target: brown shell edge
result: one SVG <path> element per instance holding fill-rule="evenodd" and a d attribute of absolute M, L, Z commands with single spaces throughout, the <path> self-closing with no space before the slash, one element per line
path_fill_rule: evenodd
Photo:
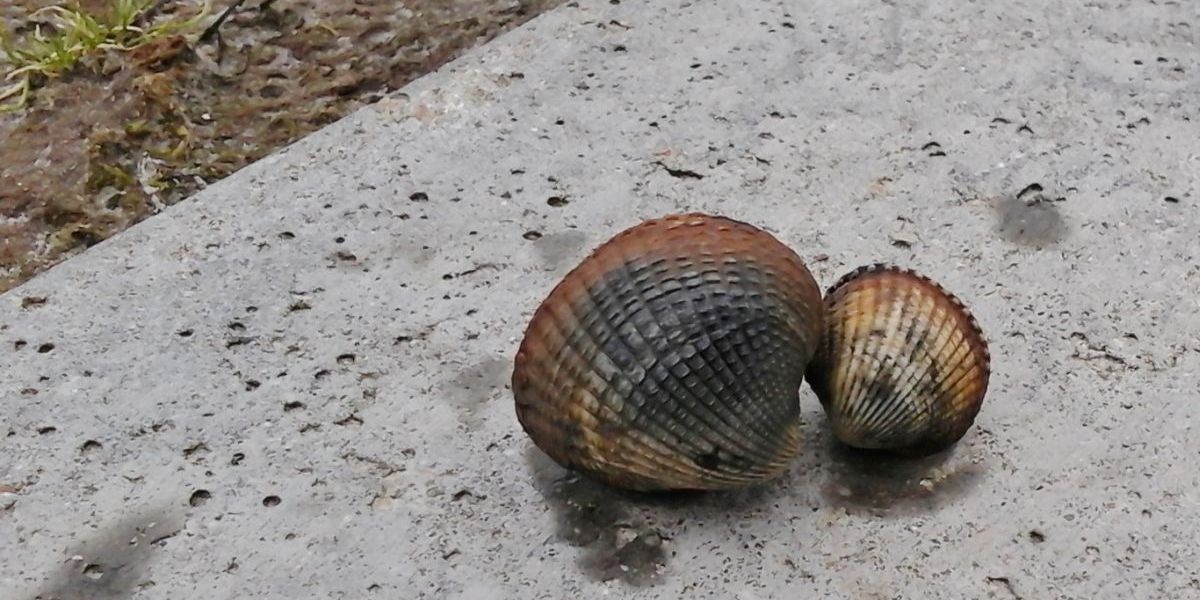
<path fill-rule="evenodd" d="M 909 277 L 941 294 L 963 316 L 969 327 L 973 338 L 971 345 L 982 353 L 984 372 L 984 391 L 990 382 L 991 368 L 991 355 L 986 335 L 972 312 L 957 296 L 932 279 L 910 268 L 901 267 L 890 263 L 879 262 L 859 267 L 844 275 L 826 289 L 826 298 L 830 298 L 843 287 L 857 279 L 868 275 L 890 273 L 903 275 Z"/>

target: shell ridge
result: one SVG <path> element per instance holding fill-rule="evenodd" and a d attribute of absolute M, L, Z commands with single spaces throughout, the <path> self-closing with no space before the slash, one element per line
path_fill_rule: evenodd
<path fill-rule="evenodd" d="M 733 391 L 735 395 L 743 396 L 751 394 L 752 382 L 734 375 L 734 368 L 730 363 L 726 353 L 719 350 L 718 340 L 714 338 L 713 324 L 708 320 L 714 317 L 704 318 L 705 313 L 712 315 L 711 311 L 700 310 L 700 316 L 705 319 L 703 327 L 699 327 L 696 332 L 713 352 L 705 353 L 706 359 L 714 363 L 713 375 L 729 390 Z M 729 418 L 731 415 L 722 413 L 723 420 L 729 427 L 743 427 L 754 433 L 757 440 L 764 447 L 768 445 L 770 439 L 760 430 Z M 761 413 L 760 408 L 752 403 L 750 407 L 754 413 Z M 704 300 L 711 301 L 711 297 L 706 296 Z"/>
<path fill-rule="evenodd" d="M 936 423 L 935 405 L 941 398 L 933 398 L 926 402 L 914 402 L 909 399 L 921 391 L 920 377 L 913 376 L 909 385 L 905 386 L 900 394 L 895 395 L 891 400 L 897 407 L 902 407 L 908 413 L 910 421 L 920 415 L 930 423 Z M 915 442 L 914 437 L 919 437 L 919 430 L 915 436 L 911 428 L 902 435 L 895 430 L 905 424 L 899 416 L 895 416 L 892 422 L 882 426 L 879 432 L 880 439 L 887 439 L 894 436 L 895 444 L 905 444 Z M 939 334 L 948 321 L 954 318 L 945 311 L 932 311 L 937 316 L 933 319 L 923 319 L 927 323 L 921 338 L 926 337 L 936 330 Z M 939 355 L 936 350 L 928 351 L 930 358 L 921 375 L 927 375 L 929 371 L 935 367 Z M 926 295 L 910 290 L 910 296 L 924 299 Z"/>
<path fill-rule="evenodd" d="M 654 376 L 659 383 L 674 391 L 670 394 L 672 409 L 668 415 L 686 420 L 701 416 L 690 414 L 680 401 L 687 399 L 693 407 L 704 406 L 709 414 L 723 420 L 710 403 L 703 399 L 687 386 L 686 382 L 668 368 L 664 370 L 647 369 L 648 374 Z M 730 430 L 742 434 L 739 429 L 732 427 L 724 430 L 707 418 L 702 418 L 705 427 L 712 434 L 700 436 L 707 444 L 703 446 L 691 444 L 690 455 L 702 455 L 711 452 L 709 445 L 729 451 L 732 447 L 745 454 L 765 460 L 769 455 L 757 449 L 750 440 L 738 440 L 729 434 Z M 646 288 L 636 285 L 632 291 L 640 300 L 639 304 L 644 311 L 648 321 L 665 330 L 658 322 L 659 316 L 654 309 L 656 302 L 665 300 L 646 301 Z M 630 320 L 631 333 L 636 332 L 646 347 L 653 349 L 655 356 L 660 354 L 663 340 L 643 330 L 635 320 Z M 653 418 L 661 424 L 662 419 L 656 410 Z M 659 342 L 660 348 L 656 348 L 655 340 Z M 713 403 L 720 404 L 714 396 Z M 630 340 L 620 339 L 627 344 Z"/>
<path fill-rule="evenodd" d="M 702 435 L 688 436 L 686 431 L 682 432 L 674 430 L 669 426 L 670 419 L 663 418 L 665 416 L 678 417 L 679 413 L 673 393 L 668 392 L 662 396 L 667 402 L 643 402 L 639 410 L 639 421 L 646 426 L 652 426 L 660 437 L 660 441 L 679 450 L 694 452 L 702 452 L 706 450 L 707 436 Z M 614 330 L 610 344 L 620 344 L 633 358 L 644 355 L 645 349 L 654 347 L 653 336 L 648 336 L 642 331 L 633 317 L 644 309 L 651 320 L 654 316 L 642 305 L 635 311 L 623 311 L 616 313 L 624 317 L 621 324 L 630 326 L 624 331 Z M 601 310 L 614 304 L 620 304 L 621 297 L 610 297 L 598 298 L 590 287 L 585 291 L 591 303 Z M 646 374 L 662 384 L 665 379 L 655 360 L 655 367 L 646 369 Z M 637 333 L 643 348 L 634 348 L 639 342 L 627 338 L 626 335 Z M 597 319 L 598 326 L 607 327 L 610 323 L 608 319 Z M 685 420 L 691 419 L 693 415 L 682 414 Z M 636 295 L 636 290 L 627 290 Z M 618 372 L 617 377 L 625 376 Z"/>
<path fill-rule="evenodd" d="M 928 382 L 925 386 L 915 385 L 908 390 L 903 397 L 897 400 L 912 404 L 909 399 L 913 394 L 918 394 L 928 388 L 937 391 L 928 401 L 912 407 L 917 411 L 932 425 L 942 421 L 938 418 L 946 413 L 947 403 L 947 391 L 943 384 L 952 376 L 960 370 L 956 367 L 948 369 L 942 369 L 935 380 Z M 962 339 L 953 343 L 948 353 L 944 351 L 944 346 L 953 341 L 949 339 L 941 341 L 944 335 L 949 336 L 947 329 L 952 332 L 957 322 L 952 311 L 938 310 L 937 315 L 936 326 L 931 326 L 929 331 L 938 331 L 933 341 L 939 345 L 930 351 L 935 363 L 938 359 L 945 360 L 947 356 L 952 359 L 958 356 L 960 348 L 965 348 Z"/>
<path fill-rule="evenodd" d="M 892 335 L 898 332 L 906 315 L 904 311 L 907 295 L 899 298 L 889 296 L 881 299 L 881 303 L 886 303 L 888 310 L 883 323 L 872 322 L 869 339 L 872 344 L 870 352 L 873 357 L 882 353 L 883 357 L 874 368 L 876 375 L 868 383 L 863 392 L 864 399 L 868 400 L 866 409 L 861 419 L 865 427 L 873 430 L 886 424 L 890 420 L 897 419 L 896 413 L 907 408 L 898 402 L 886 402 L 874 401 L 879 395 L 881 390 L 890 390 L 885 396 L 894 396 L 898 387 L 902 384 L 894 368 L 899 352 L 888 343 Z M 875 331 L 880 331 L 880 335 L 875 335 Z"/>
<path fill-rule="evenodd" d="M 570 329 L 571 333 L 556 360 L 560 364 L 571 365 L 566 375 L 571 380 L 584 384 L 584 390 L 579 390 L 598 400 L 604 398 L 603 390 L 596 390 L 596 383 L 586 381 L 587 374 L 610 386 L 614 383 L 595 370 L 595 361 L 581 346 L 585 345 L 593 353 L 603 353 L 602 349 L 596 342 L 593 327 L 604 327 L 603 319 L 595 319 L 596 309 L 583 318 L 571 310 L 577 326 Z M 690 468 L 683 468 L 669 455 L 656 448 L 653 454 L 646 453 L 647 447 L 638 453 L 659 467 L 658 472 L 666 470 L 688 473 Z M 658 422 L 652 419 L 644 425 L 654 428 L 657 435 L 666 440 L 676 437 L 676 433 L 660 427 Z M 601 311 L 601 305 L 592 295 L 589 289 L 585 287 L 582 291 L 589 305 Z M 582 408 L 595 420 L 602 422 L 593 411 L 585 404 Z M 613 410 L 603 402 L 597 402 L 599 409 Z M 627 440 L 623 439 L 618 444 L 629 448 Z M 653 408 L 653 403 L 642 402 L 643 406 L 649 405 Z M 589 460 L 598 460 L 593 456 L 589 456 Z M 699 471 L 690 471 L 697 475 Z M 559 423 L 567 423 L 559 419 Z M 670 445 L 662 444 L 664 448 Z"/>
<path fill-rule="evenodd" d="M 861 388 L 862 378 L 853 375 L 864 368 L 873 369 L 875 364 L 864 364 L 865 360 L 858 357 L 872 356 L 865 351 L 870 340 L 859 334 L 860 328 L 864 326 L 870 326 L 862 315 L 861 306 L 866 303 L 866 299 L 855 299 L 854 303 L 846 311 L 851 314 L 843 319 L 849 326 L 844 336 L 852 342 L 848 351 L 834 360 L 845 361 L 846 382 L 850 385 L 843 393 L 842 421 L 855 432 L 861 430 L 861 413 L 866 409 L 865 396 Z M 863 293 L 869 293 L 873 299 L 878 290 L 873 287 L 869 287 Z"/>
<path fill-rule="evenodd" d="M 970 329 L 983 344 L 981 350 L 990 364 L 990 351 L 987 346 L 986 337 L 975 315 L 962 301 L 958 296 L 948 290 L 938 282 L 910 268 L 902 268 L 891 263 L 879 262 L 868 265 L 861 266 L 844 275 L 828 288 L 827 295 L 832 295 L 838 291 L 847 284 L 863 275 L 870 273 L 884 273 L 891 272 L 905 275 L 917 279 L 922 283 L 933 288 L 942 295 L 956 308 L 960 310 Z"/>
<path fill-rule="evenodd" d="M 739 260 L 728 252 L 713 252 L 714 263 L 719 264 L 726 279 L 750 287 L 746 295 L 737 295 L 741 302 L 736 303 L 748 312 L 742 328 L 747 334 L 756 329 L 765 314 L 778 326 L 788 327 L 777 313 L 795 314 L 795 303 L 784 298 L 784 294 L 787 290 L 771 283 L 807 284 L 813 297 L 811 305 L 807 300 L 802 301 L 801 307 L 818 306 L 817 316 L 820 317 L 820 291 L 797 255 L 771 236 L 762 242 L 774 246 L 781 251 L 772 257 L 782 259 L 787 273 L 783 276 L 770 263 L 760 264 L 752 260 Z M 749 335 L 745 341 L 751 346 L 739 342 L 741 335 L 723 331 L 711 321 L 704 331 L 716 346 L 726 349 L 718 354 L 729 368 L 727 375 L 733 376 L 739 388 L 751 398 L 776 398 L 797 393 L 803 378 L 803 369 L 798 367 L 795 384 L 796 390 L 782 393 L 764 386 L 754 374 L 761 370 L 754 366 L 752 357 L 756 351 L 749 348 L 760 339 L 758 335 Z M 773 437 L 755 425 L 776 422 L 780 419 L 797 418 L 797 414 L 789 414 L 786 402 L 764 402 L 770 413 L 764 413 L 759 403 L 751 401 L 748 406 L 756 417 L 742 425 L 756 430 L 759 436 L 769 440 Z M 810 358 L 816 347 L 802 335 L 799 347 L 809 347 Z M 819 337 L 820 322 L 812 326 L 813 338 Z M 793 455 L 798 448 L 787 448 L 787 455 Z M 778 370 L 773 364 L 766 372 Z M 802 297 L 803 290 L 792 295 Z M 759 300 L 748 304 L 746 300 Z M 798 412 L 798 394 L 796 405 Z"/>
<path fill-rule="evenodd" d="M 769 403 L 773 410 L 768 415 L 759 410 L 760 418 L 754 422 L 763 425 L 794 417 L 793 411 L 798 411 L 799 405 L 798 395 L 799 387 L 802 382 L 802 374 L 799 369 L 794 391 L 790 389 L 782 393 L 770 388 L 763 378 L 769 377 L 771 373 L 787 370 L 787 366 L 778 364 L 779 353 L 768 352 L 766 359 L 756 360 L 762 353 L 752 347 L 754 339 L 768 340 L 768 335 L 760 333 L 753 333 L 754 329 L 760 328 L 770 332 L 773 328 L 768 324 L 764 324 L 764 312 L 761 308 L 754 311 L 751 321 L 760 325 L 748 327 L 747 343 L 738 344 L 736 339 L 731 342 L 734 356 L 745 368 L 743 377 L 753 382 L 755 388 L 761 397 L 778 398 L 783 401 Z M 773 347 L 790 347 L 793 340 L 771 338 L 770 342 Z M 774 323 L 780 330 L 784 324 L 770 318 L 768 323 Z M 783 398 L 795 394 L 795 402 L 788 398 Z"/>
<path fill-rule="evenodd" d="M 978 372 L 978 362 L 972 360 L 971 350 L 973 345 L 964 337 L 953 344 L 948 354 L 949 359 L 953 361 L 953 368 L 948 369 L 935 381 L 929 385 L 940 391 L 936 408 L 940 408 L 945 413 L 957 412 L 963 394 L 957 389 L 960 383 L 966 381 Z M 934 422 L 944 422 L 944 419 L 938 420 L 937 415 L 933 415 Z"/>
<path fill-rule="evenodd" d="M 666 431 L 658 428 L 656 422 L 649 425 L 657 430 L 656 437 L 642 434 L 636 430 L 623 430 L 618 419 L 605 419 L 589 408 L 589 403 L 583 403 L 581 407 L 592 418 L 600 424 L 596 432 L 602 437 L 632 452 L 621 454 L 625 460 L 620 463 L 585 451 L 592 445 L 578 443 L 584 441 L 579 439 L 571 440 L 574 446 L 584 451 L 589 464 L 583 466 L 593 469 L 597 468 L 591 463 L 621 464 L 631 471 L 638 472 L 638 466 L 645 468 L 645 473 L 662 475 L 667 472 L 674 472 L 676 477 L 689 474 L 692 478 L 701 478 L 702 473 L 690 465 L 677 461 L 669 451 L 670 446 L 659 438 L 670 438 Z M 595 401 L 596 411 L 605 411 L 614 416 L 620 414 L 605 402 Z M 588 386 L 578 392 L 594 397 L 593 386 Z M 620 435 L 607 435 L 606 431 L 610 426 L 614 431 L 607 433 L 620 433 Z M 630 465 L 633 456 L 643 459 Z M 586 360 L 579 361 L 586 365 L 592 361 Z M 576 376 L 576 381 L 581 380 L 582 376 Z M 630 443 L 637 440 L 637 444 Z"/>
<path fill-rule="evenodd" d="M 741 309 L 745 313 L 740 329 L 733 331 L 722 331 L 720 338 L 721 345 L 730 350 L 721 354 L 729 360 L 744 387 L 744 393 L 751 398 L 772 398 L 777 397 L 764 384 L 759 375 L 771 372 L 773 368 L 763 371 L 755 366 L 756 360 L 755 350 L 751 346 L 758 335 L 757 330 L 763 328 L 762 322 L 765 309 L 761 306 L 746 306 Z M 768 403 L 768 408 L 775 409 L 768 413 L 752 402 L 754 418 L 747 426 L 752 423 L 761 424 L 769 423 L 782 415 L 782 405 L 774 402 Z"/>

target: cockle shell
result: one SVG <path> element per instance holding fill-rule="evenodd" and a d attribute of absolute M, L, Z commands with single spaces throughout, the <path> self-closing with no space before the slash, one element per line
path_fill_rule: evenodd
<path fill-rule="evenodd" d="M 990 373 L 990 356 L 984 336 L 972 315 L 960 301 L 936 283 L 912 271 L 880 264 L 857 269 L 834 284 L 826 294 L 826 331 L 818 353 L 808 368 L 807 379 L 825 409 L 839 440 L 858 448 L 891 450 L 903 454 L 929 454 L 946 448 L 959 440 L 973 424 L 987 390 Z"/>
<path fill-rule="evenodd" d="M 726 218 L 694 213 L 654 219 L 630 228 L 599 247 L 557 285 L 534 314 L 516 356 L 512 384 L 518 420 L 535 444 L 558 463 L 611 485 L 636 490 L 718 490 L 750 485 L 779 476 L 800 447 L 798 391 L 823 329 L 823 310 L 819 287 L 800 257 L 764 230 Z"/>

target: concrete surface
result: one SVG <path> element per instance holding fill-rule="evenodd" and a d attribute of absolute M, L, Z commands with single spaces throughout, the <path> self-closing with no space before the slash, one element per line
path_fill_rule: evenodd
<path fill-rule="evenodd" d="M 1193 115 L 1200 100 L 1200 5 L 1186 2 L 720 2 L 579 2 L 550 13 L 406 90 L 273 156 L 0 298 L 0 541 L 3 598 L 856 598 L 1200 598 L 1199 377 L 1200 134 Z M 857 265 L 883 260 L 919 268 L 971 305 L 991 339 L 996 372 L 978 424 L 950 456 L 923 462 L 874 462 L 834 447 L 812 392 L 802 390 L 810 445 L 786 478 L 764 489 L 729 495 L 664 498 L 620 494 L 571 478 L 536 452 L 518 427 L 506 385 L 513 351 L 527 319 L 554 282 L 594 245 L 643 218 L 679 210 L 708 210 L 768 226 L 809 260 L 823 286 Z"/>

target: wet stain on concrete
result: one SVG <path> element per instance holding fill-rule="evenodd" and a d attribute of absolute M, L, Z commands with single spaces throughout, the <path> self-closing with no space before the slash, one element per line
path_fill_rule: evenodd
<path fill-rule="evenodd" d="M 1039 184 L 1031 184 L 1015 196 L 1011 196 L 998 201 L 994 207 L 997 220 L 997 231 L 1002 238 L 1014 244 L 1038 247 L 1052 245 L 1065 239 L 1068 233 L 1068 227 L 1057 206 L 1057 200 L 1043 194 Z"/>
<path fill-rule="evenodd" d="M 556 272 L 582 259 L 583 251 L 590 237 L 585 233 L 577 230 L 566 230 L 566 231 L 544 234 L 535 242 L 535 248 L 545 269 Z"/>
<path fill-rule="evenodd" d="M 555 540 L 579 549 L 578 565 L 586 576 L 598 581 L 618 580 L 635 587 L 647 587 L 659 584 L 664 576 L 667 560 L 666 546 L 668 539 L 658 529 L 632 514 L 628 507 L 626 494 L 564 470 L 531 444 L 526 450 L 526 457 L 534 474 L 536 486 L 552 510 L 555 520 Z"/>
<path fill-rule="evenodd" d="M 481 422 L 480 412 L 487 402 L 493 398 L 498 390 L 503 390 L 511 373 L 512 365 L 510 360 L 499 358 L 489 358 L 465 369 L 443 386 L 444 392 L 449 401 L 456 409 L 460 422 L 472 428 L 477 427 Z"/>
<path fill-rule="evenodd" d="M 904 457 L 885 452 L 855 449 L 831 440 L 826 451 L 829 458 L 829 470 L 821 493 L 827 501 L 853 512 L 864 512 L 881 516 L 900 516 L 931 512 L 967 494 L 982 480 L 987 468 L 984 463 L 974 461 L 964 453 L 960 456 L 952 449 L 927 457 Z"/>
<path fill-rule="evenodd" d="M 182 528 L 181 519 L 160 509 L 124 519 L 103 530 L 99 535 L 83 542 L 65 553 L 68 558 L 58 573 L 51 576 L 41 592 L 30 600 L 112 600 L 128 598 L 140 590 L 155 586 L 154 581 L 147 577 L 147 568 L 155 553 L 160 551 Z"/>

